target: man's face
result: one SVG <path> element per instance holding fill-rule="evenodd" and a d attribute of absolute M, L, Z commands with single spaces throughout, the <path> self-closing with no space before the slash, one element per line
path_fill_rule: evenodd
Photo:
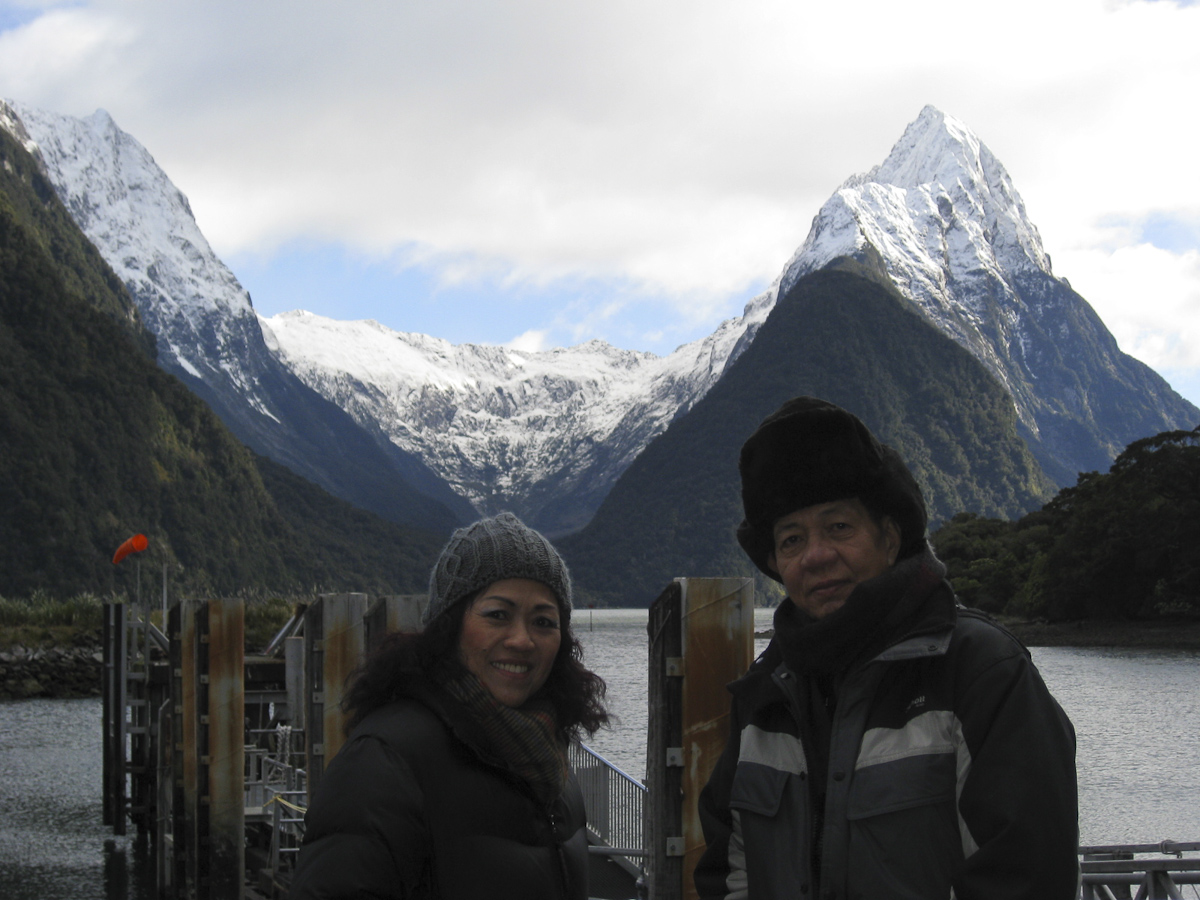
<path fill-rule="evenodd" d="M 894 564 L 900 545 L 899 529 L 890 517 L 884 517 L 882 527 L 876 524 L 861 501 L 852 498 L 805 507 L 778 520 L 774 526 L 774 549 L 767 564 L 781 579 L 793 603 L 815 618 L 820 619 L 841 607 L 857 584 L 880 575 Z"/>

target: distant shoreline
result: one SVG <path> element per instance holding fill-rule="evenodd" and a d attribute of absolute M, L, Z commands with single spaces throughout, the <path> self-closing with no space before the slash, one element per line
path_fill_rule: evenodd
<path fill-rule="evenodd" d="M 1028 647 L 1101 647 L 1167 650 L 1200 650 L 1200 621 L 1189 620 L 1142 622 L 1099 620 L 1083 620 L 1054 623 L 997 619 L 999 623 Z M 773 636 L 773 628 L 755 633 L 758 638 Z"/>
<path fill-rule="evenodd" d="M 1122 647 L 1152 649 L 1200 650 L 1200 622 L 1191 620 L 1146 622 L 1142 623 L 1124 621 L 1081 620 L 1061 623 L 1005 621 L 1001 623 L 1028 647 Z"/>

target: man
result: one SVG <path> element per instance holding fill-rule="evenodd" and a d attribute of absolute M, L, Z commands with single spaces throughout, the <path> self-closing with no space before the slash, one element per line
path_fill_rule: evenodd
<path fill-rule="evenodd" d="M 707 849 L 694 872 L 701 898 L 984 900 L 1072 900 L 1079 878 L 1074 731 L 1019 642 L 980 613 L 960 607 L 925 537 L 927 515 L 920 489 L 896 452 L 877 441 L 857 417 L 824 401 L 802 396 L 783 405 L 746 442 L 739 457 L 745 518 L 738 531 L 739 543 L 760 570 L 782 583 L 788 593 L 775 614 L 775 638 L 744 677 L 733 683 L 729 741 L 699 801 Z"/>

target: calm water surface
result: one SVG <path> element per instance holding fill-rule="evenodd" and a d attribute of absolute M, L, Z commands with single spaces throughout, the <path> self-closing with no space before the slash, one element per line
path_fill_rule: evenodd
<path fill-rule="evenodd" d="M 1033 658 L 1048 686 L 1068 714 L 1076 728 L 1081 840 L 1085 844 L 1200 840 L 1200 652 L 1086 648 L 1031 648 Z M 589 628 L 588 611 L 577 612 L 572 623 L 585 646 L 585 662 L 608 681 L 610 706 L 620 721 L 612 731 L 601 731 L 587 743 L 628 773 L 641 780 L 645 770 L 647 614 L 644 610 L 594 610 Z M 757 629 L 770 628 L 772 610 L 756 610 Z M 758 640 L 759 653 L 767 641 Z"/>
<path fill-rule="evenodd" d="M 1032 654 L 1045 680 L 1075 724 L 1078 740 L 1081 835 L 1084 844 L 1200 839 L 1200 652 L 1057 648 L 1034 648 Z M 0 898 L 7 900 L 108 900 L 148 896 L 140 886 L 145 857 L 133 838 L 116 838 L 102 825 L 99 700 L 0 702 Z M 641 779 L 645 767 L 647 622 L 646 610 L 579 610 L 572 621 L 585 647 L 585 662 L 608 681 L 608 701 L 617 721 L 587 743 L 635 778 Z M 770 610 L 759 610 L 759 628 L 770 626 Z"/>

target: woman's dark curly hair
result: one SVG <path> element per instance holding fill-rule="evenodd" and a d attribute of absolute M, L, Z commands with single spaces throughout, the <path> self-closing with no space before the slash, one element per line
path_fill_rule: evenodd
<path fill-rule="evenodd" d="M 371 711 L 407 694 L 406 685 L 416 682 L 438 685 L 459 677 L 467 670 L 459 658 L 458 648 L 464 614 L 479 592 L 461 600 L 432 620 L 421 633 L 391 633 L 349 677 L 349 688 L 342 702 L 343 711 L 349 715 L 344 728 L 347 734 Z M 585 732 L 590 736 L 610 721 L 603 701 L 607 688 L 604 680 L 582 664 L 583 647 L 570 628 L 569 615 L 561 616 L 561 642 L 549 676 L 539 695 L 550 699 L 556 711 L 560 739 L 569 740 Z"/>

